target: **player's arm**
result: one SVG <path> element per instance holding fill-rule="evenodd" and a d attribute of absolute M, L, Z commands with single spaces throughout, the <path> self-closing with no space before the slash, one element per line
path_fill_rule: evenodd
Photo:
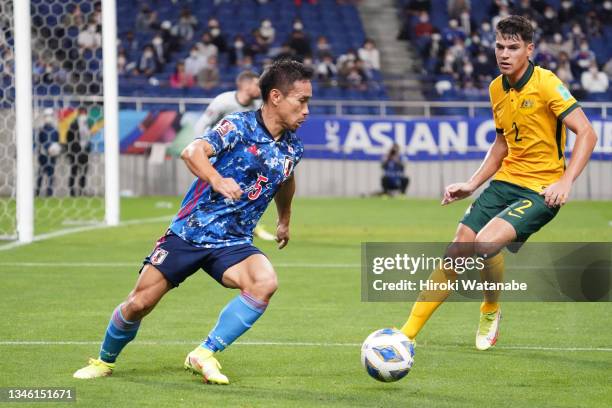
<path fill-rule="evenodd" d="M 597 142 L 597 136 L 588 119 L 581 108 L 576 108 L 563 119 L 565 125 L 576 134 L 576 139 L 569 165 L 560 179 L 543 190 L 540 194 L 544 196 L 546 204 L 550 207 L 562 206 L 567 200 L 573 183 L 581 173 L 586 166 Z"/>
<path fill-rule="evenodd" d="M 278 247 L 280 249 L 284 248 L 287 244 L 290 238 L 289 231 L 289 227 L 291 212 L 291 204 L 296 188 L 295 178 L 292 174 L 286 181 L 281 184 L 274 197 L 277 209 L 278 216 L 277 231 L 277 237 L 276 239 L 279 244 Z"/>
<path fill-rule="evenodd" d="M 446 187 L 441 204 L 446 205 L 452 202 L 468 197 L 479 187 L 496 173 L 501 166 L 503 159 L 508 155 L 508 147 L 503 133 L 497 132 L 495 141 L 489 149 L 485 158 L 481 165 L 467 182 L 452 184 Z"/>
<path fill-rule="evenodd" d="M 184 161 L 191 172 L 197 177 L 211 185 L 212 189 L 227 198 L 232 199 L 239 199 L 242 194 L 242 190 L 233 178 L 223 178 L 211 164 L 209 158 L 214 155 L 214 151 L 211 145 L 207 141 L 200 139 L 196 139 L 189 144 L 181 153 L 181 157 Z"/>

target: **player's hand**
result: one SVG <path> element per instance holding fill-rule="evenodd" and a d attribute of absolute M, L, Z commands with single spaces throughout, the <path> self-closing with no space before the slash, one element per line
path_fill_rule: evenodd
<path fill-rule="evenodd" d="M 541 192 L 539 194 L 544 197 L 545 204 L 550 208 L 559 207 L 565 204 L 569 196 L 572 185 L 571 181 L 561 179 L 547 187 Z"/>
<path fill-rule="evenodd" d="M 240 187 L 233 178 L 224 178 L 220 177 L 214 180 L 211 180 L 211 186 L 214 191 L 222 195 L 226 198 L 234 200 L 239 200 L 243 192 Z"/>
<path fill-rule="evenodd" d="M 445 189 L 443 198 L 440 205 L 446 205 L 453 202 L 458 200 L 463 199 L 471 195 L 475 189 L 468 183 L 462 182 L 464 183 L 455 183 L 448 186 Z"/>
<path fill-rule="evenodd" d="M 289 230 L 289 226 L 287 224 L 279 223 L 277 227 L 276 240 L 277 243 L 278 241 L 278 249 L 282 249 L 287 245 L 290 238 Z"/>

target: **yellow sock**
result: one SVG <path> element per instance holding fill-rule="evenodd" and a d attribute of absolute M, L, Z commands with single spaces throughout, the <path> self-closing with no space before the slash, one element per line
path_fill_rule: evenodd
<path fill-rule="evenodd" d="M 414 304 L 408 319 L 401 330 L 409 339 L 414 339 L 430 317 L 438 307 L 450 295 L 450 290 L 446 291 L 437 290 L 439 291 L 422 291 L 418 299 Z M 455 272 L 451 270 L 446 272 L 442 269 L 435 269 L 430 276 L 429 279 L 435 282 L 445 282 L 448 280 L 454 280 L 456 276 Z"/>
<path fill-rule="evenodd" d="M 485 266 L 481 272 L 481 280 L 496 283 L 503 282 L 504 268 L 504 258 L 501 252 L 494 256 L 483 261 Z M 500 295 L 499 291 L 484 291 L 484 300 L 479 308 L 482 313 L 487 313 L 496 312 L 499 307 L 498 300 Z"/>

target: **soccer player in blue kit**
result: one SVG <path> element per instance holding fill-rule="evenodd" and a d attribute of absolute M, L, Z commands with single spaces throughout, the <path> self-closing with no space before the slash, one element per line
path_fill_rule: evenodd
<path fill-rule="evenodd" d="M 227 116 L 212 129 L 186 147 L 181 156 L 192 173 L 196 176 L 168 230 L 158 241 L 150 255 L 146 257 L 135 287 L 124 302 L 117 306 L 107 328 L 98 359 L 90 359 L 88 365 L 74 373 L 75 378 L 87 379 L 107 376 L 113 373 L 116 358 L 124 347 L 135 338 L 141 321 L 155 306 L 165 294 L 201 268 L 225 287 L 240 289 L 240 294 L 230 301 L 220 313 L 217 323 L 202 343 L 186 356 L 184 368 L 202 375 L 205 383 L 229 384 L 228 378 L 220 372 L 221 366 L 213 355 L 227 347 L 251 327 L 264 312 L 277 287 L 277 276 L 268 258 L 252 244 L 253 229 L 274 197 L 278 214 L 277 238 L 280 250 L 288 244 L 292 200 L 295 190 L 294 170 L 303 153 L 303 146 L 295 132 L 308 116 L 308 104 L 312 94 L 312 71 L 297 61 L 283 60 L 271 65 L 259 79 L 264 106 L 260 110 L 237 113 Z"/>

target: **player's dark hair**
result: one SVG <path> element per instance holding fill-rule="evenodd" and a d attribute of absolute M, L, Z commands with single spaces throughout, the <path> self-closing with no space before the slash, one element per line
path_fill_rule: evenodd
<path fill-rule="evenodd" d="M 534 29 L 530 20 L 522 16 L 516 15 L 511 15 L 499 21 L 496 27 L 496 31 L 503 37 L 518 37 L 527 43 L 533 43 Z"/>
<path fill-rule="evenodd" d="M 245 80 L 249 80 L 260 77 L 254 72 L 249 70 L 245 70 L 240 73 L 236 78 L 236 83 L 239 83 Z"/>
<path fill-rule="evenodd" d="M 294 82 L 298 81 L 311 80 L 314 73 L 312 69 L 297 61 L 288 59 L 282 59 L 275 62 L 267 68 L 260 78 L 260 86 L 263 102 L 267 101 L 269 95 L 272 89 L 277 89 L 285 95 L 290 91 L 293 86 Z"/>

